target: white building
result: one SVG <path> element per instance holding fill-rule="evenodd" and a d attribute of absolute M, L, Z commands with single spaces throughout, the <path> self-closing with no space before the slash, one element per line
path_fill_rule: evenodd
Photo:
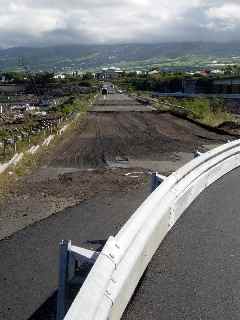
<path fill-rule="evenodd" d="M 66 75 L 61 73 L 56 74 L 54 75 L 54 79 L 65 79 L 66 77 Z"/>
<path fill-rule="evenodd" d="M 99 80 L 111 80 L 119 78 L 123 73 L 123 71 L 119 68 L 115 67 L 112 67 L 108 68 L 103 68 L 102 71 L 96 74 L 96 78 Z"/>

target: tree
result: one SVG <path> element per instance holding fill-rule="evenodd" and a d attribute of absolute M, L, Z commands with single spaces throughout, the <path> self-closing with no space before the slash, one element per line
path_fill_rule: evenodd
<path fill-rule="evenodd" d="M 91 72 L 87 72 L 83 75 L 82 79 L 85 80 L 94 80 L 94 76 Z"/>
<path fill-rule="evenodd" d="M 36 83 L 43 87 L 44 87 L 51 83 L 55 81 L 54 77 L 54 73 L 51 73 L 47 72 L 45 73 L 37 73 L 34 77 Z"/>

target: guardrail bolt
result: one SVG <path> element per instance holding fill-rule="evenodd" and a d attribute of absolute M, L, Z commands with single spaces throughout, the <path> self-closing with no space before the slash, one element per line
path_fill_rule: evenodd
<path fill-rule="evenodd" d="M 107 296 L 111 296 L 111 291 L 110 293 L 107 289 L 106 294 Z"/>

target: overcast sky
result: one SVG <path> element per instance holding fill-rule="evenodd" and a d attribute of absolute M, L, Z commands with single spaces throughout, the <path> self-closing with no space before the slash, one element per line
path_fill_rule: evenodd
<path fill-rule="evenodd" d="M 30 45 L 34 46 L 73 43 L 98 43 L 103 44 L 116 43 L 186 41 L 200 40 L 205 41 L 211 40 L 220 41 L 240 40 L 240 0 L 112 0 L 0 0 L 0 46 L 5 47 Z"/>

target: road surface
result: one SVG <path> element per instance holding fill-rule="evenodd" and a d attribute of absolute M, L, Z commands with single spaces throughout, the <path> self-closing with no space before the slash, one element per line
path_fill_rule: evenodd
<path fill-rule="evenodd" d="M 240 209 L 240 169 L 236 169 L 215 183 L 202 193 L 180 219 L 173 229 L 165 239 L 152 260 L 136 292 L 123 317 L 124 320 L 190 320 L 194 319 L 211 320 L 238 320 L 240 312 L 240 282 L 239 278 L 240 260 Z"/>
<path fill-rule="evenodd" d="M 0 320 L 27 320 L 48 298 L 52 296 L 57 287 L 58 271 L 58 244 L 63 239 L 71 239 L 74 244 L 82 246 L 86 248 L 98 249 L 110 235 L 114 235 L 146 197 L 149 191 L 148 187 L 141 190 L 129 192 L 102 194 L 73 208 L 66 209 L 64 212 L 59 213 L 16 233 L 12 236 L 0 242 L 0 255 L 1 259 L 0 272 Z M 43 320 L 54 319 L 55 309 L 55 301 L 50 307 L 49 313 L 44 313 Z M 31 319 L 39 319 L 36 315 Z M 95 245 L 90 242 L 96 243 Z"/>
<path fill-rule="evenodd" d="M 2 230 L 0 234 L 4 240 L 0 241 L 0 320 L 26 320 L 54 293 L 57 287 L 58 259 L 58 242 L 63 239 L 71 239 L 76 244 L 95 249 L 104 243 L 108 236 L 116 234 L 123 224 L 147 196 L 149 187 L 144 175 L 148 170 L 156 167 L 163 170 L 163 161 L 168 162 L 168 166 L 163 173 L 169 170 L 169 161 L 173 161 L 177 167 L 182 164 L 179 152 L 186 152 L 192 159 L 192 152 L 199 147 L 204 148 L 208 144 L 221 144 L 229 138 L 209 131 L 189 122 L 167 114 L 160 114 L 124 95 L 109 95 L 107 99 L 107 107 L 111 107 L 111 112 L 105 112 L 106 102 L 101 98 L 96 105 L 100 111 L 90 112 L 73 133 L 66 137 L 47 155 L 42 168 L 17 182 L 16 189 L 12 190 L 4 206 L 0 206 L 0 215 Z M 33 316 L 31 320 L 54 319 L 55 305 L 54 300 L 50 300 L 50 305 L 46 304 Z M 135 169 L 142 171 L 143 175 L 135 180 L 124 174 Z M 138 312 L 128 313 L 128 317 L 139 317 Z M 58 209 L 65 205 L 74 207 L 62 211 Z M 123 105 L 130 111 L 120 110 Z M 153 289 L 152 294 L 159 300 Z M 95 246 L 87 241 L 95 241 Z M 149 305 L 146 300 L 146 310 Z M 141 112 L 136 110 L 141 107 Z"/>
<path fill-rule="evenodd" d="M 95 112 L 151 112 L 157 109 L 149 105 L 145 105 L 141 104 L 134 99 L 130 97 L 125 94 L 121 94 L 115 93 L 114 94 L 110 94 L 104 97 L 105 96 L 99 96 L 96 101 L 96 103 L 95 103 L 90 111 Z"/>

